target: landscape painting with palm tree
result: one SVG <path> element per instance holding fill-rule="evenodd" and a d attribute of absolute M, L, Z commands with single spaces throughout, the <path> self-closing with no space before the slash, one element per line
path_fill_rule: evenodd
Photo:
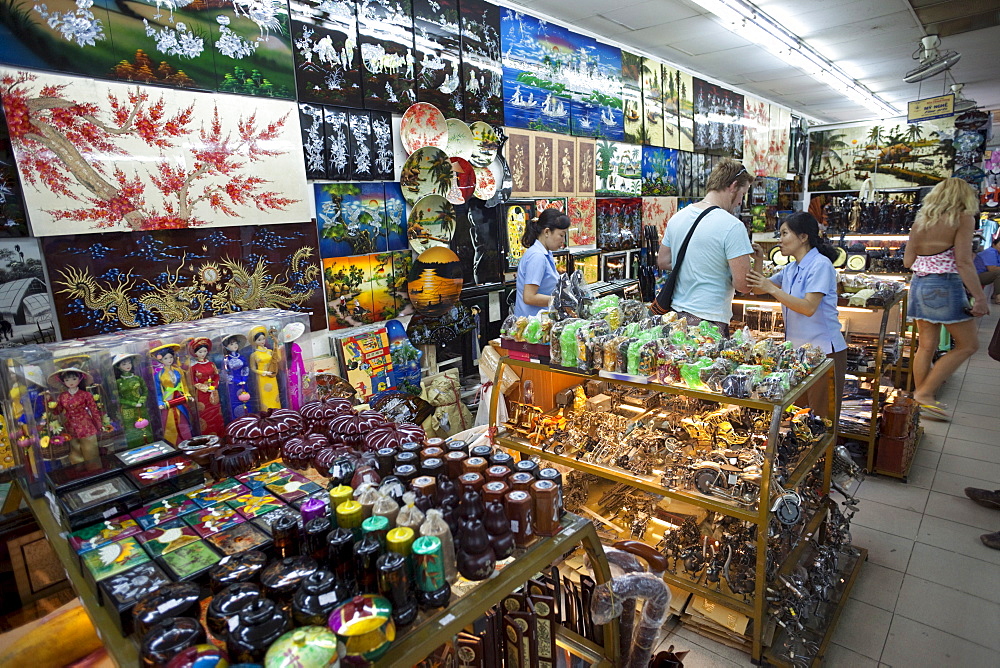
<path fill-rule="evenodd" d="M 954 132 L 953 119 L 940 119 L 913 124 L 893 123 L 857 126 L 810 132 L 810 157 L 809 190 L 815 192 L 859 189 L 866 179 L 872 178 L 876 189 L 932 186 L 951 175 L 953 167 L 953 151 L 950 140 Z"/>

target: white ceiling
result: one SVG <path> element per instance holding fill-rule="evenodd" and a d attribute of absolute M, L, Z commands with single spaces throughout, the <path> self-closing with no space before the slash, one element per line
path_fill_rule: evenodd
<path fill-rule="evenodd" d="M 714 16 L 688 0 L 500 0 L 504 4 L 522 6 L 527 13 L 541 13 L 624 46 L 651 54 L 685 69 L 783 105 L 826 124 L 873 118 L 874 114 L 724 27 Z M 910 58 L 924 33 L 906 0 L 754 0 L 756 5 L 888 102 L 905 113 L 907 101 L 946 93 L 942 74 L 916 85 L 903 82 L 903 75 L 918 64 Z M 951 71 L 957 81 L 966 85 L 962 93 L 987 109 L 1000 109 L 1000 75 L 997 64 L 1000 53 L 1000 25 L 942 38 L 942 49 L 959 51 L 963 58 Z"/>

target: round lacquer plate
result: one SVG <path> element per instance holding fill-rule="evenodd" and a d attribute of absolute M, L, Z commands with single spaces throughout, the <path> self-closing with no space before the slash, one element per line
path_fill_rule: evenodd
<path fill-rule="evenodd" d="M 458 157 L 451 157 L 450 160 L 454 174 L 453 185 L 446 197 L 448 201 L 455 205 L 460 205 L 466 203 L 473 195 L 476 185 L 476 176 L 475 169 L 466 159 Z"/>
<path fill-rule="evenodd" d="M 447 123 L 442 113 L 433 104 L 419 102 L 410 106 L 403 115 L 400 128 L 400 137 L 406 151 L 411 154 L 416 150 L 426 147 L 435 147 L 443 149 L 448 144 L 449 136 Z"/>
<path fill-rule="evenodd" d="M 419 200 L 411 209 L 407 224 L 407 236 L 410 249 L 419 254 L 431 248 L 438 246 L 448 246 L 455 229 L 456 221 L 456 214 L 453 205 L 441 195 L 430 195 Z"/>
<path fill-rule="evenodd" d="M 494 196 L 497 190 L 497 180 L 491 169 L 487 168 L 475 168 L 476 184 L 474 192 L 474 196 L 483 200 L 488 200 Z"/>
<path fill-rule="evenodd" d="M 474 140 L 472 131 L 468 125 L 460 119 L 451 118 L 446 120 L 448 135 L 448 139 L 447 144 L 444 149 L 449 156 L 453 158 L 457 157 L 469 160 L 476 148 L 476 144 Z"/>
<path fill-rule="evenodd" d="M 404 198 L 411 205 L 426 196 L 435 194 L 444 197 L 451 190 L 454 179 L 452 164 L 444 151 L 434 147 L 424 147 L 416 151 L 409 156 L 402 167 L 400 182 Z"/>
<path fill-rule="evenodd" d="M 499 139 L 493 127 L 482 121 L 477 121 L 471 124 L 470 128 L 474 145 L 474 149 L 469 159 L 473 166 L 479 168 L 486 168 L 495 160 L 499 147 Z"/>

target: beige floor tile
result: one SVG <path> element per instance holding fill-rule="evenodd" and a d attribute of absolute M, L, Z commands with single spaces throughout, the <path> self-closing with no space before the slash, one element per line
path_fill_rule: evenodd
<path fill-rule="evenodd" d="M 978 443 L 950 437 L 945 442 L 942 454 L 947 454 L 995 463 L 1000 463 L 1000 440 L 996 444 Z M 917 463 L 915 456 L 914 463 Z M 937 467 L 937 462 L 933 465 Z"/>
<path fill-rule="evenodd" d="M 897 614 L 893 619 L 882 656 L 881 661 L 895 668 L 942 668 L 946 667 L 963 668 L 995 665 L 997 657 L 995 651 Z M 922 605 L 930 607 L 925 600 Z"/>
<path fill-rule="evenodd" d="M 928 498 L 925 514 L 991 531 L 1000 530 L 1000 512 L 979 506 L 968 499 L 932 491 Z"/>
<path fill-rule="evenodd" d="M 936 465 L 933 467 L 924 466 L 914 461 L 911 465 L 907 481 L 908 485 L 919 488 L 930 489 L 933 482 L 936 470 Z"/>
<path fill-rule="evenodd" d="M 941 451 L 930 450 L 922 446 L 923 441 L 918 446 L 916 454 L 914 455 L 913 466 L 921 466 L 933 469 L 936 469 L 939 459 L 941 455 Z"/>
<path fill-rule="evenodd" d="M 932 486 L 932 491 L 948 494 L 962 498 L 967 498 L 963 490 L 967 487 L 976 487 L 980 488 L 993 487 L 985 481 L 939 470 L 937 473 Z M 998 519 L 1000 519 L 1000 513 L 998 513 Z"/>
<path fill-rule="evenodd" d="M 925 450 L 929 451 L 938 452 L 942 451 L 947 437 L 946 433 L 949 425 L 945 423 L 944 431 L 940 433 L 929 431 L 929 426 L 941 423 L 932 423 L 928 421 L 920 421 L 925 430 L 917 446 L 917 451 Z"/>
<path fill-rule="evenodd" d="M 972 426 L 959 424 L 952 424 L 948 431 L 947 436 L 950 438 L 956 438 L 973 442 L 977 442 L 997 445 L 999 439 L 997 432 Z M 996 410 L 1000 413 L 1000 406 Z"/>
<path fill-rule="evenodd" d="M 1000 605 L 990 602 L 915 576 L 908 573 L 904 578 L 897 604 L 896 617 L 905 617 L 993 650 L 1000 650 L 1000 634 L 995 633 L 1000 626 Z M 972 666 L 978 665 L 953 663 L 941 665 Z"/>
<path fill-rule="evenodd" d="M 851 529 L 853 544 L 858 547 L 867 548 L 869 561 L 894 570 L 905 572 L 906 568 L 913 546 L 913 541 L 855 524 Z"/>
<path fill-rule="evenodd" d="M 996 604 L 1000 613 L 1000 578 L 995 565 L 969 556 L 923 543 L 917 542 L 914 546 L 907 569 L 907 575 L 912 575 L 946 587 L 951 588 Z"/>
<path fill-rule="evenodd" d="M 967 389 L 963 386 L 962 390 L 959 393 L 956 400 L 950 402 L 953 406 L 962 404 L 966 402 L 975 403 L 993 406 L 998 406 L 997 397 L 995 393 L 984 392 L 979 389 Z"/>
<path fill-rule="evenodd" d="M 958 405 L 954 407 L 954 415 L 956 418 L 968 416 L 981 416 L 992 417 L 997 415 L 1000 411 L 997 406 L 967 402 Z"/>
<path fill-rule="evenodd" d="M 929 420 L 921 420 L 921 425 L 924 429 L 925 437 L 929 435 L 937 435 L 943 437 L 947 434 L 950 423 L 946 422 Z M 931 449 L 935 449 L 940 450 L 940 447 Z"/>
<path fill-rule="evenodd" d="M 922 515 L 921 513 L 908 510 L 866 499 L 859 504 L 859 509 L 853 520 L 853 525 L 866 527 L 910 539 L 915 539 L 918 533 Z M 867 479 L 861 488 L 870 483 Z"/>
<path fill-rule="evenodd" d="M 995 483 L 1000 488 L 1000 463 L 994 463 L 943 453 L 938 465 L 938 471 L 944 471 Z"/>
<path fill-rule="evenodd" d="M 894 610 L 904 574 L 900 572 L 875 564 L 870 559 L 862 567 L 857 580 L 851 592 L 851 597 L 873 606 L 890 612 Z"/>
<path fill-rule="evenodd" d="M 993 413 L 989 415 L 971 414 L 963 412 L 963 408 L 982 405 L 980 404 L 965 403 L 955 407 L 952 417 L 952 429 L 956 426 L 968 427 L 979 430 L 987 437 L 1000 431 L 1000 418 L 995 417 L 1000 411 L 1000 406 L 992 406 Z M 954 436 L 949 429 L 949 437 Z"/>
<path fill-rule="evenodd" d="M 883 477 L 869 477 L 862 483 L 856 495 L 862 499 L 877 502 L 920 513 L 924 510 L 929 490 L 909 485 L 896 478 L 881 476 Z"/>
<path fill-rule="evenodd" d="M 845 607 L 831 641 L 876 661 L 881 655 L 893 614 L 889 612 L 852 598 Z"/>
<path fill-rule="evenodd" d="M 832 643 L 828 646 L 822 665 L 831 668 L 849 667 L 852 668 L 877 668 L 878 662 L 873 659 L 869 658 L 840 645 Z"/>
<path fill-rule="evenodd" d="M 979 536 L 984 533 L 983 529 L 936 517 L 925 515 L 922 520 L 920 530 L 917 537 L 917 542 L 956 552 L 998 565 L 1000 565 L 1000 551 L 989 548 L 982 544 Z"/>

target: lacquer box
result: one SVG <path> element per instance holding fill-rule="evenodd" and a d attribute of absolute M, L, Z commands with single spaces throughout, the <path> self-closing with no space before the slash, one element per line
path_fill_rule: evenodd
<path fill-rule="evenodd" d="M 248 488 L 238 482 L 236 479 L 228 478 L 208 487 L 187 494 L 200 508 L 207 508 L 219 503 L 248 492 Z"/>
<path fill-rule="evenodd" d="M 199 506 L 185 494 L 177 494 L 156 501 L 132 513 L 132 517 L 137 521 L 142 529 L 146 530 L 162 523 L 169 521 L 198 510 Z"/>
<path fill-rule="evenodd" d="M 236 476 L 236 478 L 245 485 L 252 488 L 261 487 L 267 484 L 273 483 L 284 477 L 290 476 L 293 472 L 281 464 L 275 462 L 261 467 L 252 471 Z"/>
<path fill-rule="evenodd" d="M 259 488 L 229 499 L 224 503 L 235 510 L 243 517 L 249 519 L 277 510 L 285 506 L 285 504 L 262 488 Z"/>
<path fill-rule="evenodd" d="M 214 534 L 205 538 L 217 551 L 226 556 L 235 555 L 251 549 L 267 550 L 272 544 L 271 538 L 260 527 L 248 522 Z"/>
<path fill-rule="evenodd" d="M 200 536 L 204 537 L 246 522 L 235 510 L 222 503 L 216 505 L 188 515 L 184 519 Z"/>
<path fill-rule="evenodd" d="M 141 530 L 140 526 L 130 515 L 122 515 L 86 527 L 74 532 L 68 536 L 68 541 L 73 550 L 78 553 L 83 553 L 124 538 L 138 534 Z"/>
<path fill-rule="evenodd" d="M 140 496 L 135 486 L 121 474 L 104 480 L 58 495 L 64 521 L 72 531 L 101 521 L 129 513 L 140 505 Z"/>
<path fill-rule="evenodd" d="M 115 453 L 114 457 L 125 467 L 129 467 L 152 463 L 157 460 L 177 454 L 176 448 L 165 441 L 156 441 L 156 442 Z"/>
<path fill-rule="evenodd" d="M 295 510 L 287 506 L 283 508 L 266 514 L 256 518 L 251 522 L 267 533 L 268 537 L 272 535 L 272 525 L 281 517 L 288 515 L 293 516 L 299 519 L 301 529 L 301 515 Z"/>
<path fill-rule="evenodd" d="M 194 486 L 202 485 L 204 481 L 204 471 L 198 464 L 188 457 L 183 455 L 176 455 L 171 457 L 135 467 L 128 470 L 129 477 L 139 490 L 141 498 L 145 502 L 161 497 L 171 495 Z"/>
<path fill-rule="evenodd" d="M 155 558 L 200 540 L 200 535 L 181 518 L 177 518 L 158 525 L 138 535 L 137 539 L 151 556 Z"/>
<path fill-rule="evenodd" d="M 168 575 L 175 581 L 183 581 L 200 580 L 207 577 L 208 570 L 222 558 L 206 541 L 199 541 L 160 556 L 158 561 Z"/>
<path fill-rule="evenodd" d="M 156 563 L 148 562 L 108 578 L 98 583 L 104 606 L 115 625 L 122 634 L 126 636 L 132 633 L 133 627 L 132 611 L 138 599 L 172 581 Z"/>
<path fill-rule="evenodd" d="M 283 477 L 271 483 L 265 485 L 266 489 L 280 498 L 287 503 L 291 503 L 298 499 L 305 497 L 324 489 L 316 483 L 310 481 L 306 478 L 297 474 Z"/>
<path fill-rule="evenodd" d="M 150 558 L 134 537 L 128 537 L 84 553 L 81 557 L 85 579 L 97 590 L 96 584 L 101 581 L 124 572 L 138 565 L 149 562 Z"/>
<path fill-rule="evenodd" d="M 112 456 L 102 455 L 98 461 L 86 462 L 66 466 L 46 472 L 47 483 L 50 490 L 57 494 L 63 494 L 75 489 L 95 484 L 122 473 L 123 468 L 120 462 Z"/>

